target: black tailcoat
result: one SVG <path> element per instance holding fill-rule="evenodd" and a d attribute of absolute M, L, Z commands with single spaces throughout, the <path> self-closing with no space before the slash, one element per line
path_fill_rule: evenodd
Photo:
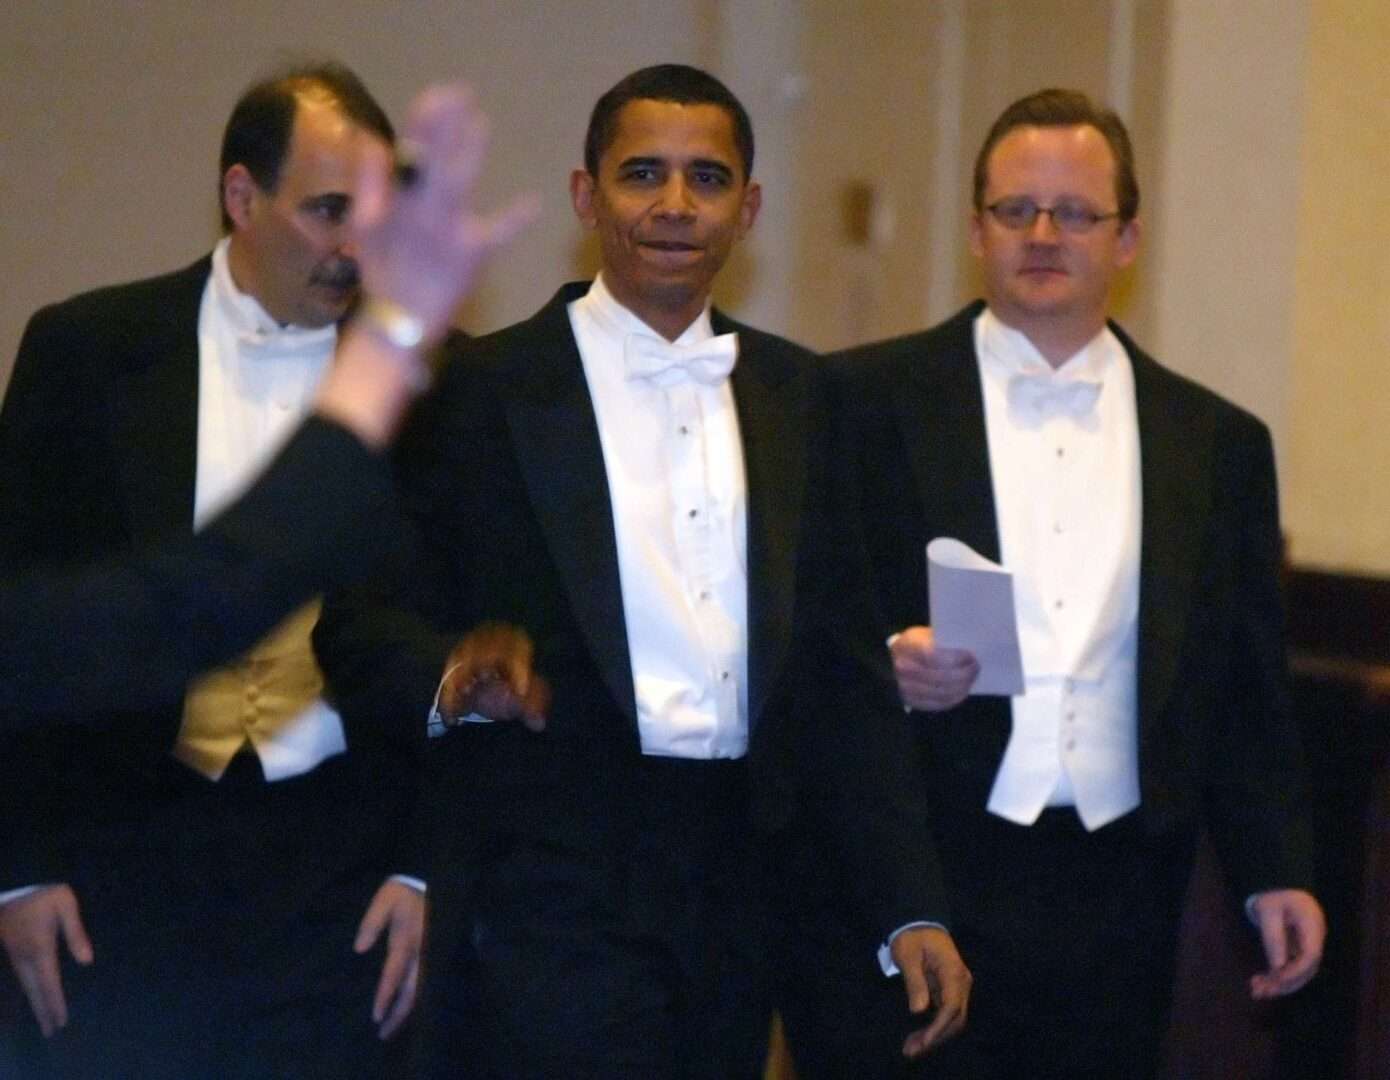
<path fill-rule="evenodd" d="M 7 790 L 2 886 L 69 881 L 76 891 L 99 958 L 88 974 L 96 982 L 130 962 L 137 974 L 124 976 L 168 983 L 174 1007 L 193 1017 L 206 1006 L 197 996 L 234 963 L 256 957 L 224 992 L 248 999 L 273 993 L 254 980 L 263 975 L 296 1001 L 318 977 L 307 953 L 321 947 L 324 964 L 369 985 L 371 972 L 351 954 L 350 935 L 373 890 L 393 871 L 426 876 L 409 822 L 415 803 L 419 733 L 346 727 L 348 751 L 303 777 L 276 784 L 269 798 L 235 803 L 169 757 L 182 720 L 181 693 L 159 708 L 76 718 L 83 722 L 8 739 L 0 755 L 0 789 Z M 0 418 L 0 569 L 6 577 L 30 567 L 69 567 L 120 556 L 159 542 L 192 535 L 196 471 L 199 362 L 198 317 L 212 263 L 206 258 L 172 274 L 86 293 L 37 312 L 26 328 Z M 127 992 L 129 1023 L 108 1005 L 92 1006 L 115 1032 L 153 1046 L 164 1037 L 171 1053 L 199 1042 L 170 1021 L 150 1022 L 139 995 Z M 63 1038 L 77 1040 L 99 1021 L 83 1015 L 83 977 L 71 973 L 73 1020 Z M 368 988 L 350 1024 L 370 1040 Z M 158 965 L 186 962 L 187 994 Z M 325 909 L 335 906 L 346 925 L 327 942 Z M 224 901 L 216 887 L 189 884 L 229 874 Z M 265 817 L 285 813 L 297 820 L 268 828 Z"/>
<path fill-rule="evenodd" d="M 432 886 L 432 981 L 448 988 L 451 936 L 467 906 L 468 869 L 519 843 L 604 855 L 629 851 L 651 832 L 642 798 L 642 764 L 611 504 L 598 427 L 565 305 L 585 292 L 583 284 L 565 287 L 534 318 L 467 345 L 417 411 L 398 444 L 400 493 L 419 533 L 397 589 L 428 622 L 428 629 L 398 611 L 346 603 L 328 608 L 316 635 L 322 665 L 349 714 L 417 716 L 423 724 L 450 647 L 462 632 L 487 619 L 526 627 L 535 643 L 535 667 L 552 685 L 553 703 L 546 731 L 534 736 L 516 724 L 466 725 L 440 740 L 444 794 L 439 813 L 450 818 L 453 850 Z M 752 805 L 746 830 L 760 840 L 781 835 L 808 806 L 828 825 L 816 856 L 826 865 L 848 862 L 866 927 L 862 946 L 868 963 L 878 938 L 909 920 L 943 916 L 938 876 L 929 851 L 913 841 L 913 823 L 924 824 L 921 800 L 910 784 L 911 751 L 901 710 L 882 675 L 882 642 L 873 638 L 861 560 L 852 544 L 841 544 L 832 506 L 823 384 L 816 360 L 790 343 L 714 315 L 715 332 L 738 331 L 741 351 L 732 379 L 747 479 L 748 695 Z"/>

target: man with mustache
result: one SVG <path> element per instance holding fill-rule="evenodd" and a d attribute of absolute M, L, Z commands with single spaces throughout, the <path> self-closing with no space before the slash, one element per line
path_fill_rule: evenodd
<path fill-rule="evenodd" d="M 900 695 L 915 728 L 919 782 L 933 808 L 933 831 L 920 839 L 940 853 L 962 954 L 976 975 L 970 1029 L 938 1059 L 939 1075 L 977 1080 L 1143 1078 L 1155 1074 L 1166 1024 L 1181 906 L 1199 828 L 1210 830 L 1231 888 L 1260 934 L 1267 965 L 1250 976 L 1250 994 L 1264 1000 L 1298 990 L 1318 969 L 1326 925 L 1311 888 L 1311 844 L 1298 738 L 1287 690 L 1279 583 L 1280 542 L 1271 436 L 1258 419 L 1154 362 L 1106 315 L 1117 276 L 1137 257 L 1139 194 L 1130 140 L 1120 117 L 1073 90 L 1042 90 L 1007 107 L 990 130 L 976 160 L 969 242 L 983 272 L 985 298 L 935 328 L 837 357 L 850 455 L 842 485 L 857 493 Z M 1026 689 L 1016 697 L 969 696 L 980 667 L 969 652 L 937 645 L 927 621 L 924 545 L 938 536 L 958 538 L 1012 572 Z M 794 1048 L 814 1075 L 880 1075 L 866 1032 L 910 1022 L 874 984 L 854 975 L 849 959 L 807 967 L 821 987 L 820 1007 L 788 1018 Z"/>
<path fill-rule="evenodd" d="M 672 64 L 643 69 L 618 82 L 596 103 L 570 193 L 578 221 L 597 236 L 603 266 L 596 281 L 565 285 L 535 317 L 469 344 L 401 433 L 399 482 L 423 551 L 403 567 L 394 606 L 330 605 L 314 640 L 345 714 L 387 722 L 434 713 L 450 729 L 436 740 L 444 849 L 436 863 L 424 1017 L 429 1045 L 458 1051 L 433 1064 L 439 1077 L 753 1077 L 761 1074 L 775 981 L 774 946 L 814 951 L 815 942 L 789 939 L 772 903 L 799 904 L 782 886 L 791 863 L 840 880 L 862 913 L 859 958 L 872 967 L 880 944 L 904 972 L 891 989 L 913 1014 L 913 1031 L 884 1048 L 887 1055 L 924 1054 L 963 1024 L 970 978 L 944 929 L 910 922 L 944 919 L 934 865 L 913 840 L 925 812 L 903 773 L 909 750 L 903 713 L 866 658 L 879 656 L 862 602 L 862 565 L 836 543 L 820 370 L 801 347 L 727 319 L 709 300 L 715 277 L 759 212 L 751 123 L 724 84 L 698 69 Z M 478 689 L 456 671 L 458 636 L 487 621 L 525 627 L 535 648 L 499 654 L 498 668 L 522 697 L 548 682 L 550 708 L 523 702 L 518 723 L 472 723 Z"/>
<path fill-rule="evenodd" d="M 233 663 L 191 684 L 182 707 L 10 740 L 0 753 L 6 799 L 0 937 L 44 1035 L 54 1071 L 61 1076 L 368 1075 L 382 1068 L 383 1044 L 412 1009 L 424 905 L 419 855 L 400 846 L 415 797 L 413 741 L 348 727 L 325 700 L 308 638 L 318 607 L 310 603 Z M 0 566 L 7 577 L 36 566 L 69 566 L 104 559 L 199 528 L 239 494 L 311 409 L 343 320 L 358 297 L 358 267 L 348 221 L 365 158 L 390 150 L 389 119 L 352 72 L 336 64 L 297 67 L 252 86 L 235 105 L 224 134 L 219 187 L 226 235 L 208 258 L 163 277 L 88 293 L 37 313 L 26 330 L 0 421 Z"/>

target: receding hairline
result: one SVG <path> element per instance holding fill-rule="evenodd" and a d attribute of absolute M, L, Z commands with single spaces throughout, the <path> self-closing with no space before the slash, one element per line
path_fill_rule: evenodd
<path fill-rule="evenodd" d="M 368 126 L 352 116 L 343 96 L 327 83 L 316 77 L 308 75 L 298 75 L 287 78 L 283 84 L 283 88 L 295 101 L 295 116 L 305 105 L 321 105 L 331 108 L 345 117 L 356 127 Z"/>
<path fill-rule="evenodd" d="M 1080 120 L 1073 123 L 1034 123 L 1022 124 L 1012 127 L 994 142 L 984 159 L 985 177 L 987 183 L 990 179 L 993 158 L 1003 144 L 1016 135 L 1033 132 L 1082 130 L 1088 129 L 1094 133 L 1106 152 L 1112 174 L 1112 184 L 1118 177 L 1121 164 L 1113 146 L 1103 130 L 1090 120 Z"/>
<path fill-rule="evenodd" d="M 327 86 L 307 80 L 303 86 L 286 86 L 294 104 L 285 155 L 286 159 L 292 151 L 296 136 L 301 130 L 303 119 L 309 113 L 331 116 L 342 122 L 345 127 L 356 133 L 364 134 L 388 146 L 390 142 L 381 132 L 354 114 L 339 95 Z"/>

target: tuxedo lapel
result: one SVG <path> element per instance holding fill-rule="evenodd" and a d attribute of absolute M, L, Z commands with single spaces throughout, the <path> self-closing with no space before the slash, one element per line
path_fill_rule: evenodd
<path fill-rule="evenodd" d="M 1188 615 L 1197 587 L 1202 533 L 1209 521 L 1212 503 L 1211 447 L 1215 436 L 1209 416 L 1182 409 L 1174 378 L 1144 354 L 1114 326 L 1133 362 L 1141 458 L 1142 518 L 1140 568 L 1138 687 L 1140 731 L 1149 731 L 1172 693 Z"/>
<path fill-rule="evenodd" d="M 803 380 L 795 379 L 796 367 L 790 359 L 759 346 L 759 335 L 730 323 L 716 311 L 714 319 L 716 333 L 740 331 L 740 354 L 732 379 L 744 458 L 747 496 L 747 528 L 749 727 L 752 734 L 787 653 L 795 607 L 795 554 L 798 549 L 806 492 L 810 401 Z"/>
<path fill-rule="evenodd" d="M 159 292 L 144 298 L 147 310 L 133 313 L 134 331 L 123 345 L 120 366 L 111 404 L 114 447 L 119 455 L 118 469 L 133 542 L 141 544 L 177 530 L 192 530 L 196 468 L 198 395 L 198 321 L 201 299 L 210 269 L 210 260 L 205 259 L 167 280 Z"/>
<path fill-rule="evenodd" d="M 526 327 L 531 346 L 519 349 L 515 366 L 501 382 L 512 437 L 534 509 L 591 652 L 614 699 L 635 724 L 636 712 L 611 501 L 596 418 L 565 306 L 584 289 L 570 285 L 555 298 Z M 810 403 L 805 393 L 788 392 L 801 386 L 792 362 L 756 345 L 757 336 L 714 314 L 716 333 L 741 332 L 740 356 L 732 378 L 743 448 L 748 495 L 747 541 L 749 590 L 749 709 L 751 730 L 772 687 L 791 638 L 796 552 L 806 485 L 806 435 Z"/>
<path fill-rule="evenodd" d="M 989 559 L 999 560 L 1000 550 L 981 385 L 973 341 L 973 322 L 980 309 L 977 305 L 963 311 L 937 331 L 942 340 L 924 343 L 920 357 L 909 357 L 909 375 L 895 401 L 896 415 L 921 505 L 930 508 L 927 517 L 932 539 L 942 535 L 961 540 Z"/>
<path fill-rule="evenodd" d="M 636 711 L 609 488 L 597 423 L 565 305 L 584 292 L 585 286 L 568 286 L 527 324 L 528 343 L 517 350 L 516 360 L 498 386 L 505 403 L 514 446 L 536 514 L 577 619 L 597 665 L 615 701 L 635 725 Z"/>

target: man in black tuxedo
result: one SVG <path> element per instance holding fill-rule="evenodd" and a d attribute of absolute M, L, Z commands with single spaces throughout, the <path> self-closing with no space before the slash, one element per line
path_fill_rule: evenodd
<path fill-rule="evenodd" d="M 943 929 L 904 924 L 944 918 L 934 866 L 910 836 L 925 820 L 904 768 L 908 751 L 903 713 L 865 663 L 867 622 L 855 615 L 855 560 L 836 550 L 831 524 L 821 383 L 810 355 L 788 342 L 735 323 L 708 306 L 713 278 L 759 211 L 751 128 L 742 106 L 717 79 L 678 64 L 633 73 L 598 101 L 570 192 L 579 220 L 598 235 L 603 270 L 595 283 L 565 286 L 534 318 L 469 344 L 401 436 L 399 481 L 421 545 L 397 586 L 398 607 L 330 606 L 315 637 L 328 680 L 349 715 L 437 717 L 452 729 L 436 741 L 448 856 L 436 859 L 425 1010 L 440 1076 L 760 1076 L 773 993 L 769 949 L 787 935 L 771 914 L 785 864 L 811 864 L 854 887 L 868 929 L 858 943 L 868 964 L 881 943 L 903 970 L 912 1008 L 939 1010 L 891 1052 L 923 1053 L 962 1023 L 969 977 Z M 461 631 L 490 620 L 525 627 L 535 647 L 506 672 L 523 692 L 546 679 L 553 704 L 544 718 L 531 707 L 525 725 L 472 722 L 481 685 L 446 662 Z M 812 813 L 835 826 L 829 835 L 806 836 Z"/>
<path fill-rule="evenodd" d="M 970 1030 L 938 1060 L 944 1077 L 1145 1077 L 1156 1069 L 1168 1009 L 1179 913 L 1199 826 L 1210 829 L 1230 883 L 1262 936 L 1269 969 L 1251 977 L 1251 994 L 1262 999 L 1294 991 L 1316 973 L 1324 935 L 1323 914 L 1310 892 L 1310 840 L 1296 734 L 1285 684 L 1275 479 L 1269 433 L 1255 417 L 1156 364 L 1105 316 L 1113 281 L 1136 256 L 1138 193 L 1129 139 L 1119 118 L 1074 91 L 1045 90 L 1009 106 L 992 128 L 977 159 L 970 244 L 982 267 L 987 297 L 930 331 L 855 350 L 836 359 L 850 456 L 844 481 L 857 495 L 900 692 L 915 727 L 920 784 L 933 808 L 931 842 L 941 857 L 962 953 L 976 975 Z M 926 542 L 953 536 L 1012 571 L 1027 690 L 1015 698 L 967 696 L 980 668 L 971 654 L 935 645 L 924 619 Z M 873 984 L 828 974 L 825 1026 L 802 1022 L 792 1035 L 814 1057 L 864 1060 L 870 1052 L 833 1016 L 845 1010 L 902 1025 Z"/>
<path fill-rule="evenodd" d="M 393 540 L 390 470 L 384 451 L 406 407 L 429 382 L 428 353 L 446 332 L 483 263 L 531 217 L 526 199 L 486 218 L 472 212 L 472 189 L 487 138 L 467 87 L 444 84 L 423 91 L 412 108 L 407 137 L 417 160 L 394 194 L 387 180 L 388 159 L 367 165 L 351 215 L 367 298 L 338 339 L 333 362 L 316 392 L 313 412 L 250 490 L 205 529 L 111 561 L 64 571 L 37 570 L 0 583 L 0 729 L 7 730 L 111 710 L 153 709 L 180 699 L 190 677 L 243 651 L 285 615 L 317 594 L 360 580 Z"/>
<path fill-rule="evenodd" d="M 419 853 L 402 845 L 415 800 L 417 739 L 347 727 L 323 700 L 308 638 L 314 612 L 305 608 L 234 664 L 191 687 L 182 705 L 130 715 L 75 716 L 83 725 L 9 740 L 1 753 L 7 802 L 1 937 L 44 1034 L 56 1074 L 79 1076 L 364 1075 L 381 1066 L 382 1042 L 410 1011 L 424 914 Z M 233 111 L 224 140 L 220 190 L 228 234 L 211 257 L 164 277 L 89 293 L 39 312 L 26 330 L 0 421 L 0 562 L 5 574 L 90 563 L 194 530 L 245 487 L 311 406 L 342 319 L 357 296 L 356 242 L 346 225 L 366 164 L 388 153 L 393 133 L 383 112 L 352 73 L 333 64 L 297 69 L 250 88 Z M 388 337 L 419 329 L 387 295 L 362 315 Z"/>

